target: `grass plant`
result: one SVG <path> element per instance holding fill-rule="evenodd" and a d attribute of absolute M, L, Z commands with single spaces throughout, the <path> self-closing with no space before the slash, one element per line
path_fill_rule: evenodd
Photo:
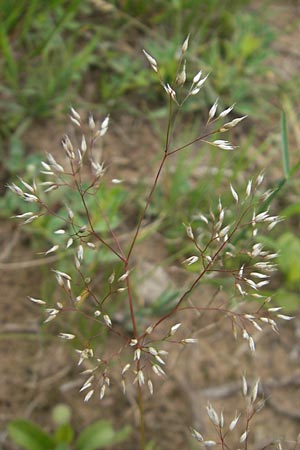
<path fill-rule="evenodd" d="M 113 223 L 109 213 L 110 203 L 114 202 L 114 194 L 110 197 L 101 196 L 105 185 L 113 190 L 122 180 L 109 178 L 109 169 L 101 158 L 98 143 L 104 139 L 109 127 L 109 116 L 103 117 L 99 124 L 91 114 L 86 120 L 72 107 L 69 117 L 77 130 L 78 142 L 66 135 L 62 138 L 62 154 L 59 158 L 48 153 L 46 161 L 42 161 L 41 179 L 12 183 L 9 187 L 14 194 L 31 206 L 30 210 L 15 216 L 24 226 L 38 224 L 51 217 L 57 226 L 53 233 L 55 239 L 49 248 L 43 250 L 43 256 L 69 251 L 73 265 L 72 274 L 61 267 L 52 267 L 51 271 L 57 285 L 59 300 L 50 305 L 47 298 L 27 298 L 44 309 L 45 323 L 61 320 L 60 338 L 74 343 L 85 380 L 80 389 L 85 403 L 96 397 L 102 401 L 111 384 L 111 367 L 119 366 L 119 382 L 126 396 L 129 385 L 135 388 L 139 422 L 140 450 L 146 450 L 148 439 L 144 413 L 148 395 L 155 395 L 155 380 L 167 376 L 167 357 L 170 346 L 184 347 L 198 344 L 192 331 L 181 322 L 181 316 L 186 313 L 194 314 L 201 313 L 224 316 L 228 321 L 234 336 L 247 342 L 250 351 L 254 353 L 256 349 L 254 334 L 268 327 L 278 332 L 277 320 L 289 321 L 291 317 L 281 312 L 281 307 L 270 306 L 271 298 L 263 292 L 276 268 L 274 262 L 278 253 L 268 251 L 259 239 L 265 228 L 269 233 L 282 219 L 270 213 L 270 205 L 262 209 L 273 192 L 263 190 L 263 174 L 250 178 L 240 190 L 235 182 L 226 186 L 233 201 L 231 207 L 224 207 L 221 197 L 215 196 L 207 209 L 199 209 L 196 217 L 186 216 L 180 225 L 184 233 L 185 256 L 179 257 L 181 266 L 188 272 L 193 269 L 193 276 L 165 301 L 164 309 L 140 315 L 140 306 L 135 294 L 134 275 L 137 270 L 135 256 L 138 251 L 153 202 L 172 159 L 180 155 L 187 157 L 192 148 L 199 152 L 212 150 L 229 154 L 238 151 L 228 136 L 235 127 L 245 120 L 246 116 L 233 117 L 234 105 L 221 108 L 218 99 L 213 100 L 200 133 L 184 141 L 176 136 L 184 104 L 202 93 L 210 74 L 198 70 L 191 78 L 187 76 L 186 54 L 189 46 L 189 35 L 177 51 L 176 70 L 171 80 L 165 81 L 161 67 L 156 58 L 144 49 L 144 56 L 157 78 L 167 100 L 168 116 L 164 144 L 148 190 L 143 196 L 140 210 L 124 240 L 121 236 L 121 226 Z M 230 432 L 235 432 L 239 416 L 229 420 L 209 405 L 207 411 L 218 435 L 218 441 L 205 441 L 199 430 L 192 431 L 201 448 L 217 444 L 223 449 L 228 449 L 226 423 Z M 102 293 L 98 294 L 93 284 L 94 273 L 89 271 L 90 254 L 110 253 L 113 268 L 109 276 L 101 277 Z M 249 393 L 247 383 L 243 379 L 243 393 L 248 399 L 245 426 L 238 438 L 241 448 L 247 450 L 249 444 L 250 422 L 257 409 L 258 381 Z M 234 289 L 227 292 L 227 300 L 215 298 L 207 299 L 201 295 L 201 286 L 207 277 L 219 285 L 225 278 Z M 81 336 L 68 318 L 73 315 L 78 315 L 92 324 L 90 337 Z M 115 314 L 126 311 L 130 326 L 116 322 Z M 59 211 L 53 207 L 53 199 L 61 194 L 63 206 Z M 118 342 L 117 349 L 111 354 L 108 343 L 110 338 Z M 172 208 L 178 207 L 181 198 L 172 198 Z M 80 204 L 83 212 L 79 214 L 72 204 Z M 106 345 L 99 347 L 102 336 L 106 337 Z M 171 223 L 170 210 L 166 218 L 169 228 Z M 174 214 L 174 226 L 178 227 L 178 216 Z M 180 172 L 175 176 L 175 183 L 180 183 Z M 251 300 L 251 313 L 247 309 L 247 300 Z M 263 448 L 274 448 L 272 442 Z M 161 195 L 169 195 L 163 188 Z M 104 272 L 102 263 L 98 270 Z"/>

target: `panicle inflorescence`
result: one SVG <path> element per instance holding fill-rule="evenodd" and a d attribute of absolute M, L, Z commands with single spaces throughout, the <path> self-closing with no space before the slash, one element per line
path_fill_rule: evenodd
<path fill-rule="evenodd" d="M 258 238 L 264 226 L 269 232 L 282 220 L 279 216 L 271 215 L 268 200 L 272 192 L 262 190 L 263 174 L 249 180 L 241 193 L 232 182 L 227 188 L 235 206 L 225 207 L 220 197 L 208 212 L 199 211 L 184 225 L 190 253 L 184 256 L 183 265 L 188 269 L 193 265 L 194 278 L 180 291 L 174 303 L 159 317 L 149 316 L 140 321 L 137 313 L 139 305 L 132 287 L 135 268 L 131 257 L 164 167 L 173 155 L 199 142 L 228 152 L 238 148 L 228 140 L 219 138 L 243 121 L 247 116 L 229 119 L 235 104 L 220 111 L 218 97 L 209 109 L 204 133 L 179 146 L 174 143 L 175 120 L 187 100 L 201 91 L 209 76 L 199 69 L 190 80 L 187 73 L 187 62 L 185 58 L 189 43 L 188 35 L 178 53 L 179 62 L 174 82 L 167 83 L 163 80 L 157 60 L 144 49 L 143 52 L 169 99 L 169 111 L 165 147 L 144 207 L 133 231 L 125 244 L 113 229 L 97 197 L 108 171 L 95 144 L 107 134 L 110 119 L 108 114 L 99 124 L 90 113 L 86 122 L 73 107 L 70 111 L 70 119 L 79 134 L 78 141 L 66 135 L 61 139 L 62 154 L 55 156 L 49 152 L 41 165 L 41 179 L 29 183 L 20 178 L 20 183 L 8 185 L 11 191 L 26 202 L 34 204 L 32 210 L 15 216 L 24 226 L 44 216 L 53 216 L 58 224 L 51 245 L 42 254 L 44 258 L 60 252 L 72 258 L 72 270 L 51 269 L 59 292 L 59 301 L 50 306 L 45 299 L 27 297 L 30 301 L 45 308 L 45 324 L 69 313 L 76 313 L 92 321 L 97 332 L 87 340 L 71 329 L 71 322 L 63 321 L 65 328 L 58 335 L 61 339 L 75 341 L 79 358 L 78 365 L 84 369 L 81 373 L 85 379 L 80 389 L 86 402 L 95 396 L 102 400 L 111 384 L 110 370 L 113 360 L 120 363 L 119 378 L 124 394 L 129 383 L 135 385 L 139 394 L 145 386 L 152 396 L 154 390 L 154 378 L 165 377 L 167 370 L 168 345 L 177 343 L 182 346 L 198 343 L 192 332 L 186 336 L 184 324 L 178 321 L 178 315 L 185 309 L 200 311 L 217 311 L 230 319 L 234 336 L 241 335 L 253 353 L 256 347 L 254 331 L 261 332 L 265 326 L 278 333 L 277 320 L 289 320 L 293 318 L 282 313 L 281 308 L 269 306 L 271 298 L 265 291 L 276 268 L 276 253 L 268 251 Z M 217 277 L 221 275 L 231 278 L 236 298 L 257 300 L 258 308 L 250 313 L 223 306 L 209 307 L 202 303 L 185 308 L 187 300 L 206 278 Z M 228 421 L 223 411 L 219 413 L 208 403 L 207 414 L 218 435 L 218 440 L 205 440 L 199 431 L 193 429 L 192 434 L 203 449 L 221 444 L 224 449 L 227 434 L 236 430 L 243 416 L 237 412 Z M 91 274 L 88 270 L 91 252 L 100 253 L 104 249 L 111 254 L 114 266 L 109 277 L 102 280 L 104 286 L 100 294 L 96 291 Z M 247 403 L 245 425 L 239 437 L 239 443 L 247 444 L 252 416 L 263 406 L 263 400 L 256 400 L 260 394 L 258 379 L 250 389 L 244 376 L 241 388 Z M 119 340 L 120 348 L 110 353 L 104 348 L 100 350 L 95 343 L 99 337 L 112 335 Z M 120 327 L 115 318 L 116 305 L 127 309 L 131 326 Z M 106 232 L 98 229 L 93 210 L 99 211 Z M 52 194 L 63 204 L 63 212 L 58 213 L 51 201 Z M 77 196 L 80 207 L 73 208 L 68 199 L 70 195 Z M 115 185 L 122 183 L 122 179 L 114 178 L 109 182 Z M 91 198 L 96 200 L 91 207 Z M 175 116 L 172 108 L 177 108 Z"/>
<path fill-rule="evenodd" d="M 228 442 L 234 432 L 236 436 L 236 440 L 238 444 L 243 444 L 246 449 L 251 429 L 251 422 L 254 416 L 263 408 L 265 401 L 263 395 L 263 390 L 259 387 L 260 381 L 258 378 L 250 387 L 244 375 L 242 381 L 242 394 L 245 401 L 245 410 L 241 413 L 236 411 L 234 416 L 227 417 L 222 410 L 219 414 L 209 402 L 206 409 L 209 419 L 215 431 L 217 438 L 214 440 L 205 440 L 202 434 L 198 430 L 194 429 L 190 430 L 192 435 L 200 444 L 200 448 L 206 449 L 207 447 L 216 446 L 220 446 L 223 448 L 231 448 Z"/>

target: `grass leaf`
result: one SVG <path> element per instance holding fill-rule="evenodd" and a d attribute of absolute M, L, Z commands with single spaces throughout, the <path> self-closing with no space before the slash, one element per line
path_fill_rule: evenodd
<path fill-rule="evenodd" d="M 117 432 L 114 431 L 110 422 L 102 420 L 94 423 L 83 430 L 79 436 L 77 441 L 75 445 L 75 450 L 93 450 L 103 448 L 121 442 L 127 438 L 130 432 L 130 427 L 125 427 Z"/>
<path fill-rule="evenodd" d="M 22 447 L 28 450 L 52 450 L 55 445 L 54 439 L 48 434 L 44 432 L 41 428 L 29 421 L 23 420 L 15 420 L 9 423 L 8 428 L 9 434 L 13 441 Z"/>
<path fill-rule="evenodd" d="M 286 115 L 284 111 L 282 111 L 281 116 L 281 125 L 282 145 L 282 151 L 283 169 L 285 178 L 288 179 L 290 175 L 290 169 L 289 154 L 288 135 L 286 119 Z"/>

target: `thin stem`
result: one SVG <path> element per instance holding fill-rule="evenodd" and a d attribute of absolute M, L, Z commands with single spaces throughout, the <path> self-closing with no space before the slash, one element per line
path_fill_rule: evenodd
<path fill-rule="evenodd" d="M 248 448 L 248 444 L 249 428 L 249 423 L 252 417 L 252 416 L 248 417 L 247 416 L 246 429 L 247 434 L 245 442 L 244 450 L 247 450 Z"/>
<path fill-rule="evenodd" d="M 248 211 L 249 207 L 243 211 L 234 228 L 230 234 L 227 240 L 223 242 L 213 256 L 211 260 L 198 276 L 196 278 L 189 288 L 184 292 L 178 300 L 175 306 L 166 314 L 158 320 L 154 326 L 155 328 L 161 323 L 171 316 L 177 312 L 180 306 L 184 300 L 188 297 L 204 276 L 210 269 L 224 248 L 231 240 L 233 236 L 239 227 L 244 217 Z"/>
<path fill-rule="evenodd" d="M 97 206 L 102 216 L 109 231 L 112 236 L 112 238 L 116 245 L 124 261 L 125 261 L 126 258 L 121 246 L 120 242 L 117 236 L 111 227 L 109 223 L 108 217 L 106 215 L 102 209 L 99 203 L 100 202 L 97 202 Z"/>
<path fill-rule="evenodd" d="M 228 447 L 227 446 L 224 439 L 222 428 L 220 425 L 219 428 L 218 432 L 220 437 L 222 450 L 226 450 L 224 449 Z"/>
<path fill-rule="evenodd" d="M 85 196 L 87 190 L 83 190 L 81 179 L 81 174 L 78 168 L 79 176 L 79 181 L 77 180 L 73 165 L 71 160 L 72 177 L 73 176 L 76 188 L 80 196 L 86 215 L 89 224 L 92 232 L 95 237 L 113 253 L 120 259 L 124 262 L 124 257 L 118 241 L 116 237 L 112 231 L 109 226 L 109 231 L 111 232 L 113 239 L 121 253 L 120 254 L 109 244 L 95 231 L 93 226 L 88 207 L 86 203 Z M 93 137 L 91 137 L 90 142 L 89 151 L 92 158 L 93 146 L 95 141 Z M 104 218 L 106 224 L 109 222 Z"/>
<path fill-rule="evenodd" d="M 168 152 L 170 142 L 170 138 L 172 125 L 172 103 L 173 105 L 172 100 L 171 95 L 169 98 L 169 108 L 168 121 L 166 137 L 165 150 L 165 154 L 169 153 Z"/>
<path fill-rule="evenodd" d="M 92 223 L 88 208 L 84 197 L 84 193 L 82 191 L 81 186 L 77 183 L 79 182 L 75 181 L 76 185 L 77 188 L 81 198 L 81 200 L 85 210 L 86 216 L 92 232 L 95 237 L 113 253 L 120 259 L 124 262 L 124 258 L 109 244 L 95 231 Z"/>
<path fill-rule="evenodd" d="M 145 435 L 145 422 L 144 413 L 143 394 L 142 389 L 138 381 L 137 386 L 138 406 L 139 411 L 140 423 L 140 450 L 145 450 L 146 448 Z"/>
<path fill-rule="evenodd" d="M 134 339 L 138 337 L 137 328 L 134 311 L 133 304 L 133 298 L 130 283 L 130 276 L 129 273 L 126 279 L 126 282 L 128 297 L 130 312 L 131 319 L 133 328 Z M 125 271 L 128 272 L 128 258 L 127 261 L 125 263 Z"/>
<path fill-rule="evenodd" d="M 144 208 L 141 215 L 134 235 L 127 256 L 127 260 L 129 260 L 137 239 L 143 221 L 145 217 L 146 212 L 149 206 L 152 199 L 153 194 L 157 186 L 158 180 L 167 159 L 167 157 L 211 135 L 215 134 L 218 130 L 213 131 L 203 135 L 186 144 L 171 151 L 169 151 L 170 139 L 171 130 L 172 114 L 172 101 L 170 96 L 169 114 L 165 145 L 164 156 L 161 162 L 159 167 L 153 184 L 149 194 Z"/>
<path fill-rule="evenodd" d="M 220 130 L 215 130 L 213 131 L 198 137 L 184 145 L 177 148 L 173 150 L 168 152 L 168 155 L 172 155 L 172 154 L 176 153 L 181 150 L 188 147 L 189 146 L 210 136 L 217 133 Z"/>
<path fill-rule="evenodd" d="M 126 258 L 124 257 L 125 272 L 129 272 L 129 260 L 138 237 L 142 223 L 152 199 L 153 194 L 157 186 L 160 175 L 168 156 L 168 151 L 170 143 L 170 138 L 172 127 L 172 100 L 170 96 L 168 123 L 165 146 L 164 155 L 161 161 L 145 205 L 140 217 Z M 137 385 L 137 393 L 140 422 L 140 450 L 146 450 L 145 433 L 145 422 L 144 413 L 143 394 L 141 386 L 138 380 Z M 133 304 L 133 300 L 130 283 L 130 275 L 128 274 L 126 281 L 129 305 L 134 337 L 137 339 L 138 335 Z M 140 369 L 140 363 L 138 360 L 137 367 L 137 373 Z M 119 250 L 121 250 L 119 246 Z"/>
<path fill-rule="evenodd" d="M 137 239 L 141 226 L 145 216 L 147 210 L 150 204 L 152 197 L 153 194 L 156 188 L 158 181 L 160 175 L 168 155 L 169 154 L 165 153 L 163 158 L 158 169 L 155 179 L 150 192 L 147 199 L 145 206 L 141 215 L 131 244 L 128 252 L 127 259 L 128 261 L 130 257 Z"/>
<path fill-rule="evenodd" d="M 166 314 L 158 320 L 154 327 L 155 328 L 162 322 L 174 314 L 178 311 L 179 307 L 186 297 L 188 297 L 206 273 L 207 273 L 208 269 L 214 262 L 217 257 L 223 249 L 227 243 L 227 241 L 225 241 L 219 248 L 213 257 L 211 261 L 196 278 L 192 284 L 182 295 L 179 299 L 177 303 L 172 309 L 169 313 Z"/>
<path fill-rule="evenodd" d="M 169 102 L 169 108 L 168 121 L 165 146 L 163 159 L 162 159 L 156 175 L 151 189 L 146 202 L 145 206 L 139 219 L 137 227 L 130 246 L 127 257 L 127 261 L 129 261 L 132 252 L 136 242 L 142 223 L 144 219 L 149 206 L 152 199 L 153 194 L 157 186 L 158 180 L 161 173 L 166 160 L 169 155 L 169 151 L 168 151 L 170 143 L 170 139 L 172 124 L 172 100 L 170 95 Z"/>

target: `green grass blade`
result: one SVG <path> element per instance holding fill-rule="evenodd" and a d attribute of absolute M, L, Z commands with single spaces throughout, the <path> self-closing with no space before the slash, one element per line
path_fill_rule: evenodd
<path fill-rule="evenodd" d="M 9 34 L 14 28 L 18 23 L 22 14 L 24 11 L 24 1 L 19 1 L 18 3 L 12 4 L 12 2 L 5 1 L 1 3 L 0 17 L 0 21 L 2 25 L 5 29 L 7 34 Z"/>
<path fill-rule="evenodd" d="M 64 12 L 64 13 L 56 25 L 50 32 L 46 37 L 42 43 L 37 47 L 33 53 L 33 57 L 34 56 L 41 54 L 42 52 L 46 52 L 49 44 L 56 35 L 60 33 L 63 28 L 68 21 L 71 20 L 76 13 L 80 4 L 80 0 L 73 0 L 68 6 Z"/>
<path fill-rule="evenodd" d="M 300 159 L 292 168 L 290 171 L 290 174 L 291 176 L 295 174 L 295 173 L 300 167 Z"/>
<path fill-rule="evenodd" d="M 283 169 L 285 178 L 288 179 L 290 176 L 290 170 L 289 153 L 288 136 L 286 119 L 286 115 L 284 111 L 282 111 L 281 116 L 281 125 L 282 145 L 282 153 Z"/>
<path fill-rule="evenodd" d="M 38 13 L 39 4 L 39 0 L 32 0 L 26 5 L 25 3 L 25 10 L 23 16 L 20 21 L 20 35 L 19 39 L 24 39 L 26 35 L 28 35 L 30 29 L 35 22 L 35 17 Z"/>
<path fill-rule="evenodd" d="M 268 208 L 272 202 L 278 195 L 284 186 L 287 181 L 294 172 L 299 167 L 297 163 L 291 170 L 290 167 L 289 155 L 288 136 L 286 119 L 286 115 L 284 111 L 282 111 L 281 118 L 281 123 L 282 145 L 282 158 L 283 164 L 284 178 L 279 181 L 272 194 L 268 198 L 261 206 L 261 208 L 257 211 L 260 212 Z"/>
<path fill-rule="evenodd" d="M 18 86 L 18 67 L 9 41 L 8 36 L 5 29 L 3 25 L 0 28 L 0 52 L 1 50 L 3 55 L 6 67 L 3 72 L 5 73 L 6 79 L 7 84 L 11 86 L 16 89 Z"/>
<path fill-rule="evenodd" d="M 258 210 L 258 214 L 259 213 L 269 208 L 269 207 L 273 201 L 279 194 L 282 189 L 286 183 L 287 179 L 286 178 L 282 178 L 277 184 L 271 195 L 263 202 L 261 206 Z"/>
<path fill-rule="evenodd" d="M 23 448 L 27 450 L 53 450 L 55 445 L 54 439 L 47 433 L 43 431 L 40 427 L 36 425 L 32 422 L 25 420 L 18 419 L 9 423 L 8 427 L 8 431 L 11 438 L 15 442 Z"/>

